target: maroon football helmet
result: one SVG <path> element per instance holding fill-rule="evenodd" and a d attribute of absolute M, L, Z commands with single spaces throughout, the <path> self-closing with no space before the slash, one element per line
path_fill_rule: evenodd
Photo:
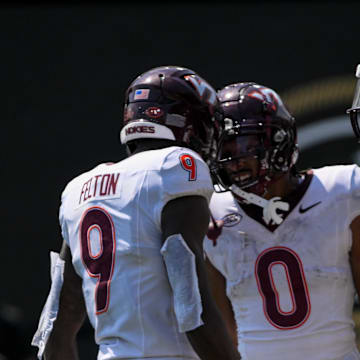
<path fill-rule="evenodd" d="M 190 69 L 174 66 L 164 66 L 152 69 L 144 73 L 135 79 L 126 91 L 123 124 L 120 135 L 122 144 L 128 144 L 135 140 L 149 138 L 173 140 L 178 145 L 188 147 L 198 152 L 207 160 L 216 156 L 216 144 L 222 130 L 222 116 L 216 92 L 211 85 Z"/>
<path fill-rule="evenodd" d="M 213 170 L 216 181 L 226 190 L 233 184 L 245 190 L 260 195 L 264 194 L 269 183 L 290 170 L 297 161 L 298 151 L 295 119 L 286 108 L 278 94 L 270 88 L 251 82 L 243 82 L 229 85 L 219 91 L 218 95 L 224 114 L 225 129 L 219 141 L 216 166 Z M 250 175 L 251 171 L 244 172 L 234 176 L 230 169 L 235 163 L 249 158 L 257 160 L 257 173 Z"/>

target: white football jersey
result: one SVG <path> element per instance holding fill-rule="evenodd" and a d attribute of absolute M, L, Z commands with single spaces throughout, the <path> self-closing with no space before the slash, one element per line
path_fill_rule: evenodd
<path fill-rule="evenodd" d="M 306 176 L 296 194 L 297 198 L 282 198 L 290 203 L 290 210 L 280 225 L 268 227 L 261 219 L 262 208 L 251 205 L 240 206 L 230 192 L 214 193 L 210 207 L 214 218 L 223 220 L 224 224 L 216 246 L 206 237 L 204 241 L 204 248 L 211 263 L 223 274 L 227 282 L 227 294 L 232 304 L 238 329 L 239 350 L 243 359 L 258 360 L 277 360 L 281 359 L 298 360 L 341 360 L 360 359 L 356 348 L 352 312 L 355 291 L 349 261 L 349 254 L 352 244 L 352 235 L 349 226 L 353 219 L 360 214 L 360 168 L 354 165 L 331 166 L 313 170 L 312 174 Z M 252 211 L 258 212 L 259 217 L 249 215 Z"/>
<path fill-rule="evenodd" d="M 99 347 L 98 360 L 119 359 L 198 359 L 185 334 L 179 332 L 174 312 L 172 294 L 160 249 L 162 245 L 161 230 L 161 214 L 166 202 L 176 198 L 191 195 L 200 195 L 210 200 L 213 189 L 208 167 L 198 154 L 186 148 L 171 147 L 163 149 L 141 152 L 115 164 L 102 164 L 76 178 L 68 184 L 63 193 L 59 216 L 63 236 L 71 250 L 75 270 L 83 280 L 83 291 L 88 316 L 95 330 L 95 339 Z"/>

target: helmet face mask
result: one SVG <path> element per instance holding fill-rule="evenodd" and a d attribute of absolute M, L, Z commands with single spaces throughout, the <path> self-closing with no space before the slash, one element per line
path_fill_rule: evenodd
<path fill-rule="evenodd" d="M 352 104 L 352 107 L 346 111 L 349 114 L 351 123 L 353 130 L 358 142 L 360 143 L 360 120 L 359 116 L 360 108 L 360 64 L 358 64 L 356 70 L 355 75 L 357 79 L 357 82 L 355 88 L 354 96 Z"/>
<path fill-rule="evenodd" d="M 360 108 L 353 108 L 347 111 L 348 115 L 349 114 L 352 127 L 354 133 L 358 142 L 360 143 L 360 120 L 359 116 Z"/>
<path fill-rule="evenodd" d="M 152 69 L 139 76 L 129 87 L 125 97 L 124 120 L 121 132 L 121 142 L 125 144 L 134 140 L 147 138 L 172 140 L 176 145 L 188 147 L 198 152 L 205 160 L 214 158 L 216 153 L 216 145 L 222 129 L 222 118 L 216 91 L 203 79 L 192 70 L 173 66 L 167 66 Z"/>
<path fill-rule="evenodd" d="M 225 189 L 234 184 L 241 188 L 262 196 L 270 183 L 290 170 L 297 160 L 296 128 L 294 119 L 287 110 L 280 98 L 273 90 L 253 83 L 238 83 L 226 87 L 218 93 L 224 113 L 225 128 L 219 143 L 215 169 L 213 171 L 218 182 Z M 231 163 L 239 162 L 242 157 L 244 166 L 238 165 L 237 170 L 240 176 L 235 176 L 231 169 Z M 250 171 L 251 160 L 257 162 L 257 171 Z M 226 156 L 226 151 L 230 152 L 230 156 Z"/>

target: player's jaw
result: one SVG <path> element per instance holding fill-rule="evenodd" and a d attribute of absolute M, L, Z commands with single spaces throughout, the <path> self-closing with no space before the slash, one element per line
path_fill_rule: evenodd
<path fill-rule="evenodd" d="M 227 163 L 225 167 L 229 177 L 231 183 L 236 185 L 242 188 L 244 188 L 255 182 L 257 178 L 258 172 L 258 160 L 254 157 L 247 157 L 245 158 L 235 159 Z"/>

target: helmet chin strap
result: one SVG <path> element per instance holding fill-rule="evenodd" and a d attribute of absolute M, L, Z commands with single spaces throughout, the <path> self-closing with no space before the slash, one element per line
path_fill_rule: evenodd
<path fill-rule="evenodd" d="M 266 224 L 269 225 L 273 224 L 280 225 L 283 221 L 282 215 L 277 213 L 277 210 L 289 211 L 289 205 L 287 202 L 279 201 L 282 199 L 279 197 L 274 197 L 269 200 L 267 200 L 255 194 L 246 192 L 241 189 L 234 184 L 230 186 L 230 190 L 235 194 L 249 202 L 253 204 L 263 208 L 263 218 Z"/>

